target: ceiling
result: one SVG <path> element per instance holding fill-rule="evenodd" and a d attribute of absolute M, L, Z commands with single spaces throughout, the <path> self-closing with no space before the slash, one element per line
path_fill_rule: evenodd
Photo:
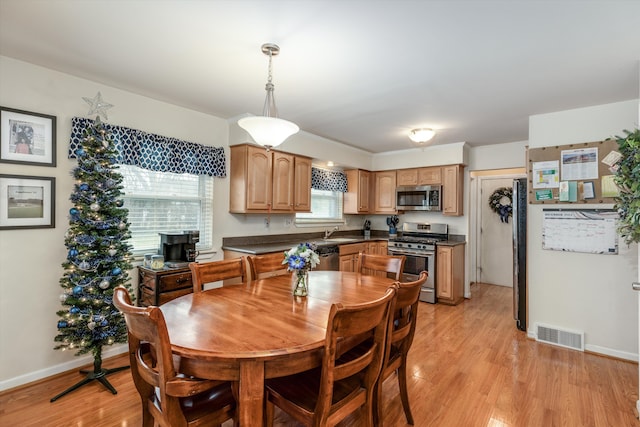
<path fill-rule="evenodd" d="M 323 0 L 259 1 L 154 0 L 0 0 L 0 54 L 227 119 L 262 112 L 269 59 L 259 49 L 264 42 L 278 43 L 282 53 L 273 59 L 273 80 L 280 117 L 295 122 L 302 130 L 375 153 L 415 148 L 407 136 L 409 129 L 428 126 L 438 130 L 432 144 L 463 142 L 480 145 L 528 140 L 528 116 L 639 98 L 640 32 L 636 21 L 640 13 L 640 1 L 542 1 Z M 109 90 L 102 90 L 103 99 L 109 103 Z M 117 106 L 109 111 L 111 118 L 117 116 Z"/>

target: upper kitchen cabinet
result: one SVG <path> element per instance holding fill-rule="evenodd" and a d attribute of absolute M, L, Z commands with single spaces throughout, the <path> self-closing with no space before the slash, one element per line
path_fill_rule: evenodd
<path fill-rule="evenodd" d="M 397 170 L 397 186 L 411 186 L 434 185 L 440 185 L 442 181 L 441 174 L 441 167 L 426 167 L 422 168 L 402 169 Z"/>
<path fill-rule="evenodd" d="M 440 185 L 442 182 L 442 167 L 426 167 L 424 168 L 418 168 L 418 180 L 417 185 Z"/>
<path fill-rule="evenodd" d="M 454 216 L 459 216 L 463 215 L 463 185 L 464 165 L 450 165 L 442 167 L 442 211 L 443 215 Z"/>
<path fill-rule="evenodd" d="M 412 169 L 403 169 L 397 170 L 396 177 L 398 186 L 414 186 L 418 185 L 418 171 L 417 167 Z"/>
<path fill-rule="evenodd" d="M 372 173 L 369 171 L 358 169 L 344 171 L 347 177 L 347 191 L 344 195 L 343 212 L 346 214 L 359 214 L 370 213 L 373 207 L 371 202 L 372 188 L 372 184 L 371 179 Z"/>
<path fill-rule="evenodd" d="M 294 210 L 297 212 L 311 212 L 311 193 L 312 159 L 310 158 L 299 156 L 295 156 L 294 161 Z"/>
<path fill-rule="evenodd" d="M 311 172 L 311 159 L 286 153 L 271 150 L 267 151 L 262 147 L 245 144 L 231 146 L 230 173 L 230 213 L 305 212 L 310 211 Z"/>
<path fill-rule="evenodd" d="M 374 204 L 375 206 L 374 213 L 396 213 L 396 203 L 395 199 L 396 183 L 396 173 L 395 169 L 390 171 L 383 171 L 375 172 L 375 195 Z"/>

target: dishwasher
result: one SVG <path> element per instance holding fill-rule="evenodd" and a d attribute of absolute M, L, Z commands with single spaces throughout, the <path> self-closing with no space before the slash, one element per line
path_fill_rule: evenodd
<path fill-rule="evenodd" d="M 339 247 L 336 245 L 329 245 L 327 246 L 319 246 L 316 250 L 319 255 L 320 261 L 315 270 L 332 271 L 339 271 Z"/>

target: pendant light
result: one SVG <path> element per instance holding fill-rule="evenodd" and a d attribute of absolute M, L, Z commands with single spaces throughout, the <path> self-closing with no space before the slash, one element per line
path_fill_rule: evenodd
<path fill-rule="evenodd" d="M 274 97 L 274 85 L 272 82 L 272 57 L 280 53 L 280 49 L 276 44 L 270 43 L 266 43 L 262 45 L 261 49 L 264 54 L 269 56 L 268 80 L 265 88 L 267 92 L 262 116 L 252 116 L 243 118 L 238 121 L 238 125 L 249 133 L 249 134 L 257 144 L 264 146 L 267 150 L 280 144 L 293 134 L 299 132 L 299 127 L 294 123 L 278 118 L 278 114 Z"/>

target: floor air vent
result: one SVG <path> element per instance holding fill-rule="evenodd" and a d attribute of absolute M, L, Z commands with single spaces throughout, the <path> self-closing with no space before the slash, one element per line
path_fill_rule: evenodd
<path fill-rule="evenodd" d="M 556 327 L 540 324 L 536 324 L 537 328 L 536 329 L 537 341 L 543 342 L 577 350 L 584 351 L 584 333 L 572 331 L 562 330 Z"/>

